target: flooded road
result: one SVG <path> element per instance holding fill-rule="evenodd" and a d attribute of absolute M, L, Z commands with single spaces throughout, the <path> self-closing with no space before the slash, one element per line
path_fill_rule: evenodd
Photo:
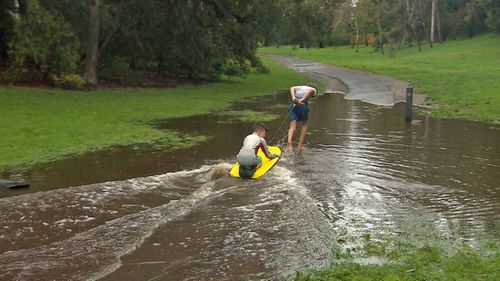
<path fill-rule="evenodd" d="M 328 266 L 335 257 L 331 251 L 338 246 L 355 248 L 368 235 L 401 235 L 421 217 L 445 239 L 470 241 L 481 235 L 495 235 L 500 229 L 500 128 L 484 123 L 421 117 L 411 124 L 404 124 L 403 105 L 381 107 L 353 100 L 345 100 L 342 95 L 324 94 L 311 102 L 311 120 L 307 142 L 302 155 L 285 157 L 261 180 L 249 181 L 229 178 L 226 174 L 243 139 L 250 132 L 252 124 L 233 120 L 213 114 L 159 123 L 159 127 L 196 132 L 212 137 L 201 145 L 173 153 L 160 149 L 122 149 L 53 163 L 17 176 L 36 184 L 29 190 L 3 190 L 0 205 L 0 280 L 206 280 L 285 279 L 295 275 L 296 271 Z M 280 93 L 257 101 L 266 111 L 281 116 L 270 123 L 270 140 L 285 118 L 288 93 Z M 286 125 L 277 134 L 275 143 L 283 143 L 286 137 Z M 250 103 L 235 105 L 236 109 L 256 107 L 257 100 Z"/>

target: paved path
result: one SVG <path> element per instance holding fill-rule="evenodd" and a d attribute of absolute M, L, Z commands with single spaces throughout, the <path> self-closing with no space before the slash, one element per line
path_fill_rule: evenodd
<path fill-rule="evenodd" d="M 346 99 L 361 100 L 368 103 L 384 106 L 391 106 L 396 103 L 404 101 L 407 82 L 398 80 L 383 76 L 362 71 L 349 69 L 320 63 L 291 56 L 281 55 L 269 55 L 267 56 L 274 59 L 282 64 L 324 84 L 326 88 L 325 92 L 340 92 L 344 93 Z M 425 95 L 419 94 L 414 94 L 414 105 L 421 106 L 425 106 Z"/>

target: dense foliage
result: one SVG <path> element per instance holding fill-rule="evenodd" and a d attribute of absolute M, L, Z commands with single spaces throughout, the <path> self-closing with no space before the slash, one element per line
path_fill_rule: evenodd
<path fill-rule="evenodd" d="M 253 68 L 266 71 L 254 52 L 259 45 L 274 45 L 293 44 L 302 47 L 320 47 L 343 44 L 372 44 L 384 52 L 384 45 L 397 46 L 420 46 L 420 42 L 441 42 L 449 38 L 465 37 L 487 32 L 500 32 L 500 0 L 279 0 L 275 1 L 259 0 L 146 0 L 0 0 L 0 71 L 4 80 L 51 81 L 51 77 L 58 77 L 73 74 L 89 77 L 89 71 L 100 78 L 112 79 L 126 85 L 139 84 L 146 74 L 161 78 L 168 77 L 196 80 L 217 80 L 221 75 L 244 76 Z"/>
<path fill-rule="evenodd" d="M 37 7 L 29 10 L 24 17 L 16 18 L 12 38 L 9 45 L 10 49 L 8 53 L 11 60 L 11 65 L 9 69 L 9 75 L 12 79 L 21 78 L 28 74 L 36 74 L 38 77 L 29 76 L 30 79 L 39 80 L 44 80 L 48 79 L 50 75 L 60 75 L 66 73 L 71 73 L 75 71 L 78 58 L 78 41 L 72 32 L 71 27 L 59 17 L 53 15 L 41 8 Z"/>

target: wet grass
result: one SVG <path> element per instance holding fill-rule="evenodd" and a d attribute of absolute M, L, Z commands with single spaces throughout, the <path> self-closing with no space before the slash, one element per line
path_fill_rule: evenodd
<path fill-rule="evenodd" d="M 432 49 L 427 45 L 423 47 L 423 51 L 419 53 L 415 47 L 396 50 L 386 50 L 386 55 L 374 52 L 373 47 L 360 46 L 359 52 L 347 47 L 316 49 L 300 49 L 287 46 L 276 48 L 261 48 L 260 53 L 268 53 L 292 55 L 331 64 L 382 74 L 402 80 L 413 81 L 419 93 L 428 93 L 430 104 L 435 108 L 431 111 L 435 116 L 449 118 L 461 118 L 483 121 L 500 124 L 500 96 L 498 92 L 500 85 L 500 40 L 500 36 L 490 35 L 485 35 L 476 38 L 465 40 L 449 41 L 443 44 L 435 44 Z"/>
<path fill-rule="evenodd" d="M 500 265 L 499 242 L 491 242 L 478 249 L 463 247 L 457 250 L 450 251 L 431 244 L 418 246 L 407 243 L 386 253 L 385 257 L 388 261 L 378 264 L 365 264 L 357 262 L 353 259 L 348 259 L 334 265 L 329 269 L 297 274 L 295 281 L 344 280 L 368 281 L 375 280 L 400 281 L 435 280 L 451 281 L 492 280 L 500 280 Z"/>
<path fill-rule="evenodd" d="M 204 140 L 204 136 L 182 135 L 173 131 L 156 129 L 151 123 L 155 120 L 186 117 L 211 112 L 223 112 L 232 103 L 246 98 L 271 94 L 281 90 L 285 90 L 295 83 L 303 83 L 304 79 L 292 71 L 283 68 L 273 61 L 265 60 L 266 65 L 272 70 L 270 74 L 250 74 L 246 79 L 238 78 L 230 78 L 218 83 L 195 85 L 187 85 L 169 89 L 124 89 L 118 90 L 104 89 L 88 92 L 77 92 L 49 89 L 10 87 L 0 87 L 0 167 L 0 171 L 13 171 L 25 169 L 35 164 L 42 163 L 80 154 L 90 151 L 107 149 L 113 146 L 146 145 L 155 145 L 173 148 L 189 146 Z M 249 121 L 255 114 L 246 114 L 245 116 Z"/>
<path fill-rule="evenodd" d="M 336 246 L 332 249 L 333 259 L 331 268 L 298 273 L 294 280 L 299 281 L 341 281 L 370 281 L 374 280 L 395 281 L 439 281 L 500 280 L 500 240 L 496 237 L 489 233 L 476 234 L 473 238 L 461 239 L 461 235 L 452 231 L 443 236 L 443 232 L 435 225 L 436 216 L 421 210 L 416 209 L 404 212 L 394 217 L 398 225 L 396 233 L 389 227 L 381 233 L 365 234 L 360 237 L 339 235 Z"/>

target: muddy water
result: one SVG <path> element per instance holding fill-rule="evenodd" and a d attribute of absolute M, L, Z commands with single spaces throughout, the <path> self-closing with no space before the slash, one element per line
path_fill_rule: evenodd
<path fill-rule="evenodd" d="M 477 235 L 495 235 L 500 229 L 500 128 L 481 123 L 421 117 L 410 125 L 403 123 L 403 106 L 379 107 L 356 101 L 346 101 L 339 95 L 323 95 L 311 103 L 311 122 L 307 145 L 300 156 L 283 158 L 275 168 L 260 180 L 243 182 L 223 175 L 251 124 L 232 121 L 212 115 L 170 121 L 158 126 L 196 132 L 213 137 L 200 146 L 173 153 L 159 149 L 124 149 L 53 163 L 18 176 L 36 183 L 33 189 L 18 191 L 4 191 L 0 204 L 0 280 L 47 280 L 213 280 L 280 279 L 292 276 L 296 270 L 327 266 L 333 258 L 331 249 L 339 244 L 345 247 L 355 247 L 368 235 L 399 235 L 412 225 L 415 217 L 422 217 L 445 239 L 473 240 Z M 279 128 L 286 109 L 271 106 L 286 103 L 287 96 L 285 92 L 259 101 L 266 111 L 281 113 L 282 117 L 270 123 L 271 135 Z M 285 128 L 276 137 L 280 143 L 285 139 Z M 255 103 L 235 107 L 255 107 Z"/>

